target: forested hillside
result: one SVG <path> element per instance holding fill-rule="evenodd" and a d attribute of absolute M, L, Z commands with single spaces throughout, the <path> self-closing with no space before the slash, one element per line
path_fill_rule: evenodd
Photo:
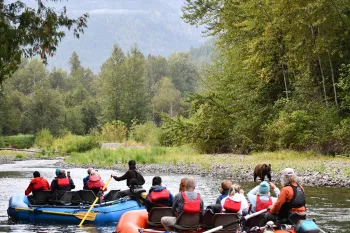
<path fill-rule="evenodd" d="M 280 149 L 313 150 L 325 153 L 349 153 L 350 131 L 349 99 L 350 61 L 350 4 L 350 0 L 328 1 L 299 0 L 295 1 L 261 1 L 187 0 L 183 13 L 185 21 L 194 25 L 206 25 L 208 35 L 214 35 L 218 37 L 219 58 L 211 68 L 206 84 L 208 89 L 192 97 L 191 118 L 168 119 L 169 139 L 173 144 L 193 143 L 204 152 L 215 152 L 235 151 L 247 153 L 253 150 L 275 150 Z"/>
<path fill-rule="evenodd" d="M 22 58 L 22 63 L 13 76 L 4 82 L 0 100 L 0 131 L 2 135 L 27 134 L 35 134 L 43 129 L 47 129 L 56 136 L 69 132 L 82 135 L 89 133 L 93 130 L 97 130 L 106 123 L 114 122 L 118 120 L 130 127 L 133 122 L 142 123 L 153 121 L 160 125 L 160 114 L 165 114 L 171 117 L 188 114 L 188 105 L 183 101 L 187 94 L 197 90 L 199 79 L 199 75 L 196 67 L 192 62 L 188 53 L 174 53 L 168 58 L 150 55 L 145 57 L 137 47 L 133 47 L 125 53 L 119 46 L 115 45 L 108 58 L 103 64 L 99 75 L 94 74 L 89 68 L 83 67 L 77 54 L 73 52 L 69 61 L 70 72 L 59 69 L 48 70 L 40 60 L 36 59 L 28 60 Z"/>
<path fill-rule="evenodd" d="M 58 9 L 62 6 L 66 5 L 68 14 L 75 16 L 85 13 L 89 13 L 88 26 L 85 30 L 84 34 L 79 40 L 75 40 L 72 35 L 68 33 L 66 38 L 61 41 L 55 57 L 48 58 L 49 68 L 58 67 L 68 70 L 69 68 L 67 62 L 73 50 L 76 51 L 84 67 L 88 67 L 94 72 L 99 72 L 102 64 L 108 57 L 110 49 L 116 44 L 126 50 L 137 44 L 141 52 L 146 55 L 151 54 L 158 56 L 158 55 L 166 57 L 175 51 L 187 51 L 192 47 L 199 47 L 206 39 L 201 36 L 202 27 L 197 28 L 185 23 L 181 18 L 181 6 L 186 1 L 182 0 L 136 0 L 129 1 L 121 0 L 107 0 L 103 1 L 85 0 L 73 0 L 50 3 Z"/>

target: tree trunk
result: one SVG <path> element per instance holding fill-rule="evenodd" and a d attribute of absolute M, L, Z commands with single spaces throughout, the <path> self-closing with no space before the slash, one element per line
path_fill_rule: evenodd
<path fill-rule="evenodd" d="M 330 66 L 331 72 L 332 81 L 334 93 L 334 97 L 336 106 L 338 106 L 337 94 L 335 80 L 334 76 L 334 72 L 332 63 L 329 50 L 327 51 L 328 53 L 328 58 Z"/>
<path fill-rule="evenodd" d="M 322 67 L 321 60 L 319 55 L 316 56 L 318 56 L 318 60 L 321 74 L 322 78 L 323 87 L 325 102 L 326 102 L 326 106 L 328 106 L 328 104 L 326 92 L 325 79 Z"/>
<path fill-rule="evenodd" d="M 282 60 L 282 66 L 284 81 L 286 95 L 287 101 L 289 98 L 289 94 L 288 96 L 289 92 L 288 94 L 289 90 L 288 92 L 287 79 L 286 74 L 283 62 Z"/>

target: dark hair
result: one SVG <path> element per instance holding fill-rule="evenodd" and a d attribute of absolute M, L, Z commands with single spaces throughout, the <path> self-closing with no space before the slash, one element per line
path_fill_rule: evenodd
<path fill-rule="evenodd" d="M 133 160 L 130 160 L 128 163 L 129 166 L 135 166 L 136 164 L 137 163 Z"/>
<path fill-rule="evenodd" d="M 162 181 L 161 177 L 157 176 L 155 176 L 152 181 L 152 185 L 155 186 L 155 185 L 159 185 L 163 182 Z"/>
<path fill-rule="evenodd" d="M 33 176 L 34 178 L 39 177 L 40 177 L 40 173 L 38 171 L 34 171 L 36 172 L 33 172 Z"/>

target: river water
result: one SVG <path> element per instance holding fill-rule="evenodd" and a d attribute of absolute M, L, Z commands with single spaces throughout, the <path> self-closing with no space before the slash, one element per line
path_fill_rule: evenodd
<path fill-rule="evenodd" d="M 87 226 L 80 228 L 75 226 L 53 225 L 42 225 L 20 224 L 13 223 L 9 221 L 7 215 L 8 201 L 13 194 L 24 192 L 32 177 L 33 171 L 38 170 L 50 183 L 54 176 L 55 169 L 54 165 L 58 160 L 33 160 L 29 161 L 20 161 L 13 164 L 6 164 L 0 165 L 0 182 L 1 186 L 0 199 L 0 232 L 88 232 L 92 233 L 97 232 L 112 232 L 116 226 L 105 226 L 101 227 Z M 335 232 L 350 232 L 350 189 L 342 188 L 331 188 L 305 187 L 307 198 L 307 203 L 308 217 L 316 219 L 319 226 L 324 230 Z M 196 190 L 200 192 L 204 200 L 205 206 L 214 203 L 218 195 L 218 188 L 221 182 L 218 178 L 194 176 L 196 180 L 197 184 Z M 144 174 L 146 182 L 144 187 L 147 191 L 150 187 L 153 175 L 159 175 L 163 178 L 163 183 L 173 194 L 177 194 L 180 179 L 187 175 L 151 174 Z M 82 180 L 87 174 L 85 169 L 74 168 L 69 170 L 72 178 L 76 186 L 76 190 L 82 189 L 83 185 Z M 120 176 L 125 171 L 116 171 L 100 169 L 98 170 L 105 182 L 113 171 Z M 108 189 L 125 189 L 125 181 L 119 182 L 112 180 L 109 185 Z M 241 183 L 246 193 L 257 184 L 252 183 Z"/>

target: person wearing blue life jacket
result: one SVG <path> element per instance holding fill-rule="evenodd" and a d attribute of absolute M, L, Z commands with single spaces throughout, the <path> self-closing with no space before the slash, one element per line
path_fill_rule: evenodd
<path fill-rule="evenodd" d="M 153 178 L 152 182 L 152 186 L 150 189 L 145 201 L 145 206 L 148 212 L 150 212 L 153 207 L 172 207 L 173 203 L 173 196 L 170 191 L 167 190 L 166 187 L 162 186 L 162 181 L 161 177 L 157 176 Z"/>
<path fill-rule="evenodd" d="M 266 209 L 271 205 L 273 205 L 277 200 L 278 195 L 279 196 L 280 192 L 279 188 L 274 185 L 273 183 L 269 183 L 265 181 L 264 181 L 254 188 L 247 194 L 248 200 L 251 204 L 252 205 L 251 212 L 254 213 L 261 210 Z M 274 192 L 276 197 L 271 197 L 270 192 L 271 189 Z"/>
<path fill-rule="evenodd" d="M 88 183 L 91 173 L 94 169 L 91 167 L 90 166 L 87 170 L 88 176 L 87 175 L 84 179 L 83 177 L 83 188 L 84 190 L 88 190 L 89 189 L 88 187 Z"/>
<path fill-rule="evenodd" d="M 229 180 L 224 180 L 221 184 L 220 192 L 221 194 L 216 200 L 216 204 L 221 204 L 221 200 L 229 195 L 229 191 L 232 184 L 233 183 Z"/>

